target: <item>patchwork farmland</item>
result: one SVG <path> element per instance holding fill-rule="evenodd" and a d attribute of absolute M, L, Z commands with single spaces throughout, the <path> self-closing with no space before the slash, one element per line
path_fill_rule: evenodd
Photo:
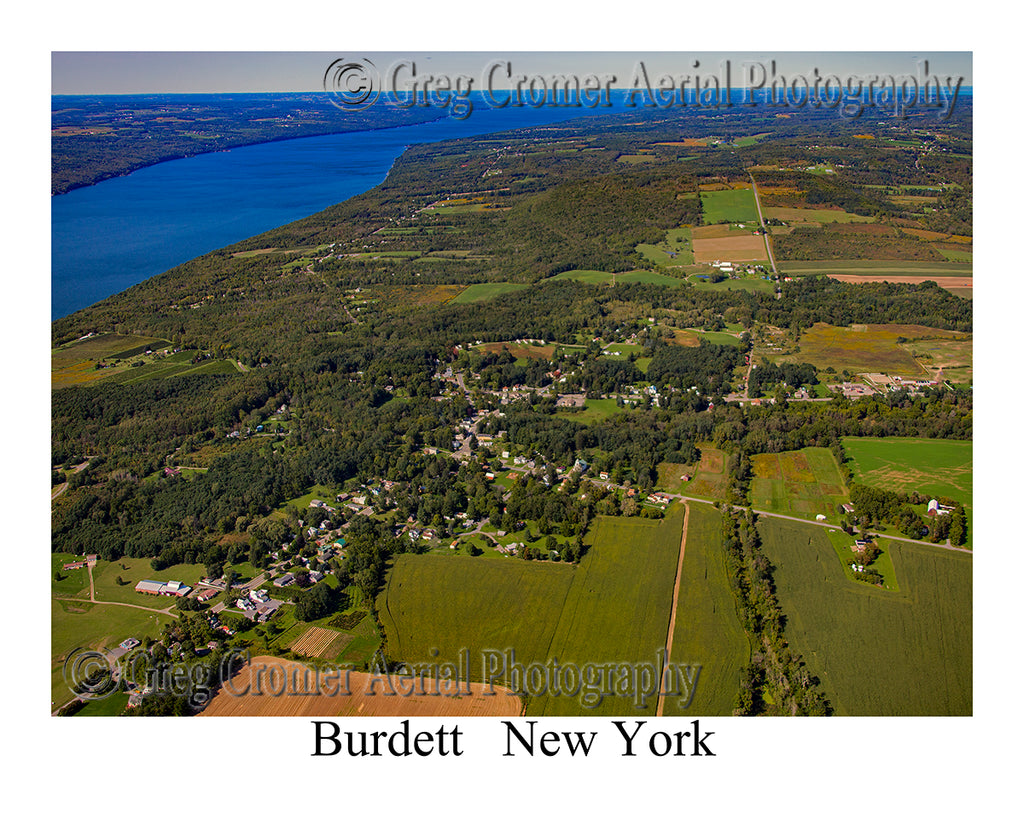
<path fill-rule="evenodd" d="M 831 450 L 823 448 L 806 448 L 799 451 L 756 455 L 751 458 L 754 475 L 750 483 L 751 504 L 755 508 L 770 512 L 812 519 L 819 514 L 835 520 L 837 506 L 848 500 L 848 494 Z"/>

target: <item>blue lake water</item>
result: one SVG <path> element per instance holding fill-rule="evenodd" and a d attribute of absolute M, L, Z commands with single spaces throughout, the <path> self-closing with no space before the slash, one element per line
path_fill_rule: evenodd
<path fill-rule="evenodd" d="M 384 180 L 390 167 L 407 146 L 563 121 L 581 116 L 607 115 L 615 109 L 524 108 L 480 109 L 461 121 L 449 118 L 411 126 L 269 143 L 170 161 L 52 198 L 51 209 L 52 286 L 51 318 L 61 318 L 199 255 L 306 216 L 372 188 Z"/>
<path fill-rule="evenodd" d="M 475 92 L 473 114 L 461 120 L 450 118 L 399 128 L 282 141 L 166 162 L 51 199 L 51 318 L 60 318 L 197 256 L 314 213 L 367 190 L 384 180 L 390 167 L 407 146 L 565 121 L 580 117 L 638 111 L 624 104 L 628 92 L 611 90 L 611 107 L 584 108 L 526 107 L 489 108 Z M 733 112 L 742 108 L 745 92 L 732 88 Z M 642 95 L 632 98 L 639 107 L 646 101 Z M 963 93 L 969 98 L 974 90 L 965 86 Z"/>

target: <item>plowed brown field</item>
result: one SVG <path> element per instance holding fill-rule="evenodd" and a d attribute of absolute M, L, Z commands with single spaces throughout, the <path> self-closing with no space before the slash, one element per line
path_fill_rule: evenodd
<path fill-rule="evenodd" d="M 440 691 L 434 679 L 427 677 L 419 684 L 394 678 L 394 688 L 390 690 L 384 677 L 356 671 L 322 672 L 319 681 L 314 669 L 297 662 L 269 656 L 259 656 L 254 658 L 216 694 L 201 716 L 252 716 L 331 717 L 354 716 L 415 717 L 520 716 L 523 701 L 500 686 L 493 686 L 494 694 L 485 694 L 493 689 L 480 683 L 441 683 Z M 404 690 L 415 691 L 410 696 L 402 696 Z"/>

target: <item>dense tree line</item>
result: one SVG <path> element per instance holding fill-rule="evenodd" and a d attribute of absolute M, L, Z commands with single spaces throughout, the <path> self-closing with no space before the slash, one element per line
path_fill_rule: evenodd
<path fill-rule="evenodd" d="M 832 709 L 816 678 L 811 675 L 802 658 L 791 650 L 784 634 L 785 620 L 775 590 L 772 565 L 762 551 L 755 518 L 750 512 L 728 511 L 722 511 L 722 538 L 725 548 L 727 573 L 737 601 L 737 609 L 741 622 L 753 645 L 752 661 L 742 672 L 734 715 L 828 715 Z"/>

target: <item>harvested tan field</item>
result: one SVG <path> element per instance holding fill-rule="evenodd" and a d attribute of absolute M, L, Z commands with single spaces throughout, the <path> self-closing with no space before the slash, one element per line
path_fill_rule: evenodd
<path fill-rule="evenodd" d="M 737 235 L 750 235 L 745 232 L 741 233 L 728 224 L 718 224 L 695 227 L 691 228 L 691 239 L 712 239 L 729 237 Z"/>
<path fill-rule="evenodd" d="M 492 689 L 479 683 L 441 681 L 440 690 L 434 679 L 410 680 L 392 675 L 393 687 L 389 688 L 387 677 L 342 669 L 322 670 L 318 679 L 316 670 L 297 662 L 269 656 L 254 657 L 233 679 L 224 684 L 200 716 L 259 717 L 287 716 L 294 717 L 336 717 L 351 716 L 408 717 L 520 716 L 523 702 L 501 686 L 494 686 L 495 695 L 484 695 Z"/>
<path fill-rule="evenodd" d="M 925 275 L 921 276 L 883 275 L 852 275 L 827 273 L 829 277 L 839 281 L 851 283 L 885 282 L 898 284 L 902 283 L 911 284 L 917 284 L 927 281 L 934 281 L 943 288 L 951 291 L 972 288 L 973 277 L 929 276 Z"/>
<path fill-rule="evenodd" d="M 742 234 L 730 238 L 693 240 L 694 261 L 701 264 L 718 260 L 727 261 L 750 261 L 768 259 L 763 238 L 759 235 L 747 234 Z"/>

